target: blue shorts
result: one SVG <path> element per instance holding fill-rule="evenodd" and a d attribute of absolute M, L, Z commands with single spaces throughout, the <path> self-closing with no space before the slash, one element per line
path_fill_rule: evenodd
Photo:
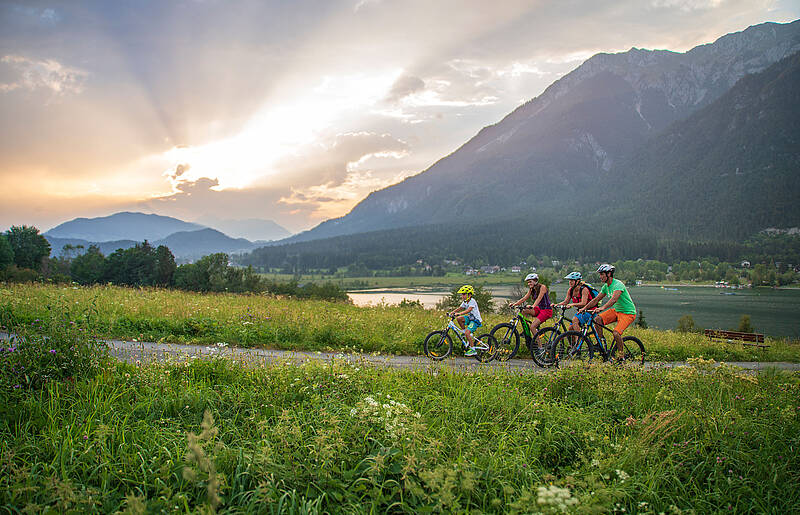
<path fill-rule="evenodd" d="M 482 325 L 481 321 L 477 320 L 475 317 L 468 313 L 465 317 L 465 325 L 467 329 L 471 332 L 475 332 L 476 329 Z"/>
<path fill-rule="evenodd" d="M 575 318 L 577 318 L 579 323 L 583 325 L 587 324 L 590 320 L 591 318 L 591 314 L 587 312 L 583 312 L 585 313 L 580 313 L 575 315 Z"/>

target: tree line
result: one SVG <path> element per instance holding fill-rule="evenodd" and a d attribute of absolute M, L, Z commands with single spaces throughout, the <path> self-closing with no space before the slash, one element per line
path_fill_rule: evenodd
<path fill-rule="evenodd" d="M 525 220 L 482 224 L 470 227 L 433 225 L 385 230 L 290 244 L 263 247 L 236 258 L 239 262 L 267 271 L 279 271 L 290 274 L 313 273 L 347 276 L 397 275 L 401 276 L 438 275 L 459 270 L 458 266 L 447 266 L 447 262 L 455 261 L 475 267 L 486 265 L 510 266 L 524 262 L 532 265 L 536 260 L 549 267 L 551 260 L 584 263 L 634 261 L 653 263 L 647 271 L 642 270 L 634 279 L 657 280 L 735 280 L 748 274 L 738 270 L 743 260 L 758 266 L 758 276 L 752 279 L 753 284 L 781 285 L 797 281 L 793 268 L 800 263 L 800 235 L 759 233 L 744 241 L 694 241 L 675 238 L 661 238 L 654 233 L 626 232 L 624 237 L 604 229 L 577 223 L 572 231 L 558 229 L 563 225 L 543 223 L 534 228 Z"/>
<path fill-rule="evenodd" d="M 50 258 L 51 246 L 35 227 L 14 226 L 0 236 L 0 280 L 24 282 L 46 280 L 57 282 L 73 282 L 84 285 L 109 284 L 137 287 L 152 286 L 202 292 L 264 293 L 297 297 L 347 301 L 347 293 L 334 284 L 301 284 L 296 280 L 280 282 L 263 278 L 250 267 L 245 268 L 232 266 L 226 253 L 217 253 L 205 256 L 194 263 L 177 265 L 174 256 L 168 247 L 161 245 L 155 248 L 145 240 L 128 249 L 119 249 L 105 257 L 94 244 L 88 248 L 65 246 L 61 256 Z"/>

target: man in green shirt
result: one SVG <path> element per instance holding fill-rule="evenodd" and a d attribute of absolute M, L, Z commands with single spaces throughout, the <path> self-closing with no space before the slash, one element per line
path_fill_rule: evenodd
<path fill-rule="evenodd" d="M 636 314 L 636 308 L 624 284 L 620 281 L 613 278 L 615 267 L 609 264 L 603 264 L 597 270 L 603 285 L 599 294 L 584 307 L 577 312 L 579 313 L 591 310 L 597 306 L 603 298 L 609 297 L 606 303 L 594 310 L 602 312 L 595 319 L 595 323 L 598 334 L 602 334 L 602 326 L 616 321 L 618 323 L 613 330 L 613 335 L 617 350 L 617 360 L 624 361 L 624 348 L 622 342 L 622 333 L 634 321 Z"/>

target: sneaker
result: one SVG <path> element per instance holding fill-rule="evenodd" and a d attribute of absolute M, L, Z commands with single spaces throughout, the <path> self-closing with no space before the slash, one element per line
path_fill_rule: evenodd
<path fill-rule="evenodd" d="M 468 348 L 470 349 L 466 349 L 464 355 L 468 357 L 476 356 L 477 352 L 474 348 Z"/>

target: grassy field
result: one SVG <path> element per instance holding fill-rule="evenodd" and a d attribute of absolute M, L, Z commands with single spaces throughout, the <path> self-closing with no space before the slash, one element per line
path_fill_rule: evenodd
<path fill-rule="evenodd" d="M 587 363 L 543 374 L 463 372 L 433 363 L 425 371 L 375 368 L 361 361 L 252 366 L 223 360 L 206 361 L 188 358 L 146 365 L 109 361 L 89 333 L 194 328 L 182 338 L 211 341 L 221 334 L 257 336 L 281 330 L 297 339 L 279 340 L 283 346 L 320 346 L 344 326 L 353 344 L 382 346 L 399 340 L 394 333 L 411 335 L 438 319 L 435 313 L 387 307 L 359 309 L 352 306 L 229 295 L 198 295 L 159 290 L 3 285 L 0 320 L 19 336 L 0 347 L 0 513 L 561 513 L 790 513 L 800 504 L 800 400 L 800 374 L 769 370 L 756 375 L 700 358 L 691 358 L 687 367 L 650 370 Z M 642 332 L 661 353 L 695 353 L 702 344 L 672 333 Z M 395 332 L 370 331 L 388 324 Z"/>
<path fill-rule="evenodd" d="M 194 513 L 467 513 L 790 513 L 800 505 L 800 453 L 800 374 L 767 373 L 755 376 L 727 366 L 715 368 L 697 359 L 689 368 L 653 371 L 593 365 L 538 375 L 463 373 L 433 366 L 427 371 L 394 371 L 338 362 L 262 368 L 242 367 L 224 361 L 172 363 L 142 366 L 108 363 L 95 376 L 47 383 L 39 391 L 2 391 L 0 415 L 0 505 L 3 512 Z"/>
<path fill-rule="evenodd" d="M 273 298 L 259 295 L 201 294 L 159 289 L 136 289 L 107 286 L 83 287 L 70 286 L 3 284 L 0 289 L 0 313 L 25 325 L 65 316 L 89 320 L 92 333 L 105 338 L 183 343 L 225 343 L 247 347 L 323 351 L 344 350 L 414 355 L 422 354 L 422 341 L 428 332 L 441 328 L 445 322 L 442 313 L 430 310 L 384 306 L 361 308 L 349 304 Z M 667 331 L 634 329 L 629 331 L 645 343 L 648 361 L 672 361 L 701 356 L 719 361 L 781 361 L 800 362 L 800 344 L 782 340 L 768 339 L 769 349 L 764 350 L 732 344 L 708 342 L 702 335 Z M 484 314 L 484 331 L 507 318 L 497 314 Z"/>

